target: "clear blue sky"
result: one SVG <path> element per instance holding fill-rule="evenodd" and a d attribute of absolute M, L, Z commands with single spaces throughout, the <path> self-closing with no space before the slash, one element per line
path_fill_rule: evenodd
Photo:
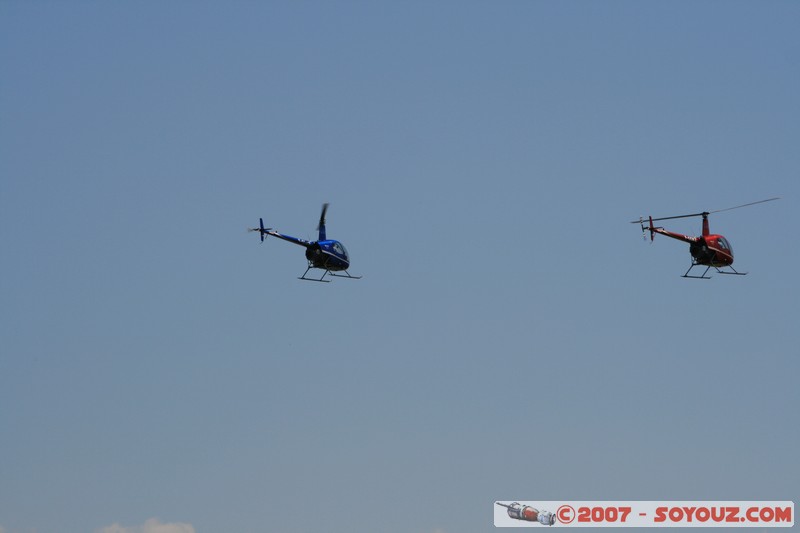
<path fill-rule="evenodd" d="M 797 384 L 800 304 L 796 226 L 800 193 L 800 4 L 793 2 L 28 2 L 3 0 L 0 4 L 0 524 L 2 533 L 182 532 L 476 533 L 491 530 L 494 500 L 800 500 L 800 395 Z M 723 208 L 774 196 L 783 200 L 711 216 L 711 227 L 732 241 L 741 278 L 716 275 L 709 281 L 681 279 L 690 259 L 685 244 L 662 238 L 647 244 L 630 220 Z M 300 247 L 246 233 L 259 219 L 288 234 L 311 239 L 322 202 L 329 202 L 328 235 L 346 243 L 361 281 L 298 282 L 306 264 Z M 700 220 L 676 220 L 668 228 L 697 235 Z"/>

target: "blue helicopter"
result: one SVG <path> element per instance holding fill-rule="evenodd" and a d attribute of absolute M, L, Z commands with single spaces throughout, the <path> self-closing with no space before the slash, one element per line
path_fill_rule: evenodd
<path fill-rule="evenodd" d="M 330 282 L 324 279 L 326 275 L 352 279 L 361 279 L 361 276 L 352 276 L 348 271 L 350 264 L 348 252 L 340 241 L 326 239 L 325 218 L 329 204 L 325 203 L 322 207 L 318 228 L 319 236 L 317 241 L 310 241 L 282 234 L 270 228 L 264 228 L 263 218 L 259 218 L 259 228 L 249 228 L 249 231 L 259 231 L 262 244 L 267 236 L 272 236 L 302 246 L 306 248 L 305 254 L 308 261 L 308 267 L 302 276 L 297 279 L 321 282 Z M 324 271 L 319 279 L 305 277 L 312 268 L 320 269 Z M 336 272 L 344 272 L 344 274 L 336 274 Z"/>

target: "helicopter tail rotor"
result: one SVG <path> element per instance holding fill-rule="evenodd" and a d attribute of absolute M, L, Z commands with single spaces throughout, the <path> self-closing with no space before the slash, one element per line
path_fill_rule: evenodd
<path fill-rule="evenodd" d="M 260 239 L 263 244 L 265 238 L 268 234 L 268 232 L 271 228 L 264 228 L 263 218 L 259 218 L 259 228 L 248 228 L 248 231 L 251 232 L 258 231 L 260 234 Z"/>
<path fill-rule="evenodd" d="M 649 216 L 649 226 L 646 226 L 642 217 L 640 217 L 639 221 L 642 231 L 643 239 L 647 240 L 646 239 L 646 231 L 649 230 L 650 234 L 650 239 L 653 243 L 655 232 L 653 228 L 653 220 L 652 216 Z"/>

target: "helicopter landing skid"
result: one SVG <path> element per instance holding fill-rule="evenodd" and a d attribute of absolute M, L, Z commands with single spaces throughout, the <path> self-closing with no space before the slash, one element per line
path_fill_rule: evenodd
<path fill-rule="evenodd" d="M 328 272 L 330 276 L 343 278 L 350 279 L 360 279 L 363 277 L 361 276 L 356 276 L 350 275 L 345 269 L 344 273 L 346 274 L 336 274 L 332 272 Z"/>
<path fill-rule="evenodd" d="M 311 268 L 314 268 L 310 266 L 309 266 L 302 276 L 297 279 L 303 280 L 328 283 L 331 281 L 329 280 L 324 280 L 325 275 L 331 273 L 327 270 L 325 270 L 322 275 L 319 279 L 311 278 L 307 278 L 306 275 Z"/>
<path fill-rule="evenodd" d="M 693 275 L 689 275 L 689 273 L 694 267 L 700 265 L 697 263 L 692 263 L 692 264 L 686 272 L 682 277 L 686 278 L 699 279 L 711 279 L 711 277 L 706 275 L 711 266 L 707 266 L 706 270 L 704 271 L 702 275 L 698 276 Z"/>
<path fill-rule="evenodd" d="M 361 276 L 356 276 L 350 275 L 345 269 L 344 274 L 336 274 L 329 270 L 325 270 L 322 275 L 319 279 L 305 277 L 308 271 L 315 267 L 309 266 L 302 276 L 297 279 L 303 280 L 328 283 L 332 280 L 323 279 L 326 275 L 334 277 L 338 277 L 348 279 L 361 279 Z"/>
<path fill-rule="evenodd" d="M 706 269 L 702 275 L 698 276 L 689 275 L 689 272 L 696 266 L 703 266 L 698 263 L 693 263 L 690 267 L 682 277 L 686 278 L 699 279 L 711 279 L 711 276 L 706 276 L 707 273 L 712 266 L 708 265 Z M 746 273 L 740 273 L 735 270 L 732 266 L 728 265 L 732 272 L 720 270 L 717 266 L 714 267 L 718 274 L 736 275 L 743 276 L 748 274 Z"/>
<path fill-rule="evenodd" d="M 734 269 L 731 265 L 728 266 L 732 271 L 733 272 L 723 271 L 718 268 L 716 269 L 718 273 L 723 274 L 732 275 L 736 275 L 743 276 L 748 274 L 746 272 L 742 273 L 740 273 Z"/>

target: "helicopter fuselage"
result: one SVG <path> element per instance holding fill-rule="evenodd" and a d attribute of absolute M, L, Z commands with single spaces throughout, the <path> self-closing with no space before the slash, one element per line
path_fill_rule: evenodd
<path fill-rule="evenodd" d="M 315 268 L 323 269 L 331 271 L 340 271 L 347 270 L 350 266 L 348 253 L 341 242 L 333 240 L 311 242 L 306 248 L 305 254 L 309 264 Z"/>
<path fill-rule="evenodd" d="M 718 235 L 710 235 L 706 237 L 699 237 L 697 242 L 690 244 L 690 252 L 696 264 L 719 267 L 729 266 L 733 264 L 733 252 L 730 244 L 725 237 Z"/>

